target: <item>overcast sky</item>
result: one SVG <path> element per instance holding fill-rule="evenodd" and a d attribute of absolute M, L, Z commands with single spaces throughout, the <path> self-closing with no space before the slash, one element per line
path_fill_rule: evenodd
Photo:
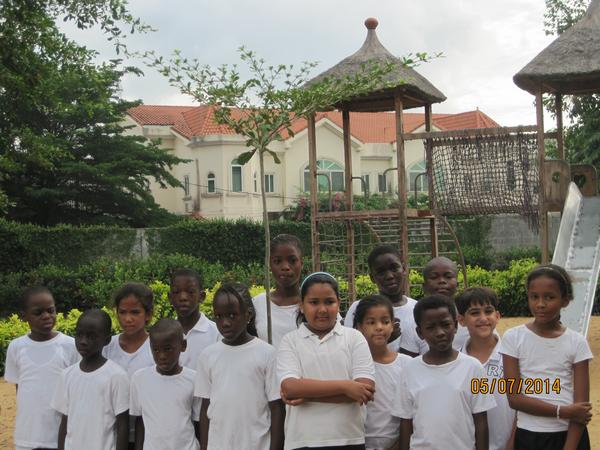
<path fill-rule="evenodd" d="M 442 52 L 445 57 L 420 66 L 416 69 L 447 96 L 447 101 L 433 106 L 434 113 L 458 113 L 478 108 L 504 126 L 536 124 L 533 96 L 515 86 L 512 76 L 554 39 L 543 33 L 544 0 L 304 0 L 299 2 L 282 0 L 129 0 L 133 14 L 158 30 L 153 33 L 129 38 L 129 44 L 133 50 L 153 50 L 166 57 L 179 48 L 185 56 L 213 65 L 238 62 L 237 48 L 243 45 L 255 51 L 270 63 L 299 63 L 306 60 L 320 62 L 313 75 L 318 74 L 358 50 L 367 35 L 363 20 L 372 16 L 379 20 L 377 34 L 383 45 L 396 56 L 423 51 L 430 53 Z M 169 85 L 166 79 L 152 69 L 144 68 L 145 76 L 125 78 L 122 85 L 124 98 L 140 99 L 146 104 L 177 105 L 193 104 L 193 100 Z M 92 30 L 83 32 L 66 27 L 67 33 L 79 42 L 100 51 L 100 57 L 106 59 L 116 56 L 101 34 Z M 546 120 L 546 128 L 554 125 Z"/>

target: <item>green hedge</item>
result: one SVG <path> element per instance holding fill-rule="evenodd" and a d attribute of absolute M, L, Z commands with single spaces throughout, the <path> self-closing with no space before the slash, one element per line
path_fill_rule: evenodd
<path fill-rule="evenodd" d="M 0 274 L 4 273 L 31 271 L 43 265 L 51 265 L 71 267 L 92 263 L 99 258 L 123 259 L 132 256 L 136 242 L 136 230 L 132 229 L 106 226 L 79 226 L 64 225 L 47 228 L 34 225 L 17 223 L 0 219 Z M 147 236 L 149 254 L 186 254 L 221 263 L 226 269 L 232 269 L 236 265 L 244 265 L 262 262 L 264 257 L 264 231 L 260 223 L 243 220 L 232 221 L 220 220 L 199 221 L 195 220 L 184 220 L 168 227 L 144 230 Z M 272 222 L 271 227 L 272 236 L 283 233 L 295 234 L 306 244 L 305 252 L 309 257 L 311 240 L 310 223 L 288 222 Z"/>
<path fill-rule="evenodd" d="M 72 266 L 89 263 L 102 256 L 116 258 L 129 255 L 135 240 L 136 230 L 109 226 L 80 226 L 64 225 L 48 228 L 35 225 L 18 223 L 0 219 L 0 273 L 16 272 L 33 269 L 43 264 L 55 264 Z"/>
<path fill-rule="evenodd" d="M 157 253 L 166 254 L 173 253 L 190 254 L 211 261 L 218 261 L 228 269 L 237 264 L 242 265 L 263 262 L 265 245 L 264 230 L 261 223 L 241 219 L 235 221 L 219 220 L 197 221 L 187 220 L 170 227 L 147 230 L 150 254 Z M 310 244 L 311 238 L 310 224 L 299 222 L 288 221 L 284 222 L 271 222 L 270 227 L 271 237 L 284 233 L 296 235 L 304 244 L 304 250 L 306 255 L 310 256 L 311 248 Z"/>

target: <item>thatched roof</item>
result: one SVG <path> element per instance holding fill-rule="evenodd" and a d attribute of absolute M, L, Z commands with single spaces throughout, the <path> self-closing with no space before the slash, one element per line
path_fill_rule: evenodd
<path fill-rule="evenodd" d="M 600 92 L 600 0 L 592 0 L 590 5 L 585 15 L 580 21 L 564 32 L 520 71 L 513 78 L 515 83 L 521 88 L 535 94 L 541 87 L 544 92 L 567 94 L 588 94 Z"/>
<path fill-rule="evenodd" d="M 391 62 L 396 64 L 394 71 L 386 76 L 386 81 L 394 83 L 394 86 L 376 90 L 365 96 L 346 102 L 343 106 L 353 111 L 363 111 L 368 112 L 385 111 L 394 110 L 394 92 L 401 91 L 403 99 L 403 108 L 406 109 L 444 101 L 446 97 L 425 78 L 411 68 L 404 66 L 400 59 L 391 54 L 378 40 L 375 30 L 379 22 L 373 18 L 369 18 L 365 22 L 368 31 L 367 36 L 361 48 L 355 53 L 309 81 L 308 85 L 319 81 L 326 77 L 342 78 L 362 72 L 364 64 L 375 62 L 384 65 Z M 343 105 L 335 105 L 339 108 Z"/>

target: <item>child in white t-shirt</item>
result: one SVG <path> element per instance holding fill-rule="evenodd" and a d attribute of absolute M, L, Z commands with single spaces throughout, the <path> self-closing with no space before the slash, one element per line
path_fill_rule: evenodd
<path fill-rule="evenodd" d="M 275 284 L 275 288 L 270 294 L 272 338 L 271 343 L 277 348 L 284 335 L 297 328 L 296 320 L 300 296 L 299 286 L 303 262 L 303 253 L 301 241 L 295 236 L 287 234 L 280 234 L 272 239 L 270 245 L 270 268 Z M 264 341 L 268 343 L 268 330 L 266 294 L 262 293 L 252 299 L 256 316 L 255 320 L 257 336 Z"/>
<path fill-rule="evenodd" d="M 134 418 L 136 429 L 135 449 L 182 450 L 199 450 L 198 436 L 199 400 L 194 397 L 194 383 L 196 371 L 180 365 L 179 357 L 186 344 L 180 323 L 170 318 L 162 318 L 150 330 L 150 343 L 156 365 L 138 370 L 131 379 L 130 395 L 130 416 Z"/>
<path fill-rule="evenodd" d="M 63 369 L 77 362 L 79 358 L 73 339 L 53 329 L 56 322 L 56 310 L 53 296 L 47 288 L 42 286 L 34 286 L 24 290 L 22 297 L 23 319 L 29 323 L 30 333 L 15 339 L 9 344 L 6 357 L 4 377 L 6 381 L 17 385 L 17 412 L 14 433 L 14 442 L 16 450 L 29 450 L 37 448 L 58 448 L 58 430 L 62 416 L 50 407 L 52 393 Z"/>
<path fill-rule="evenodd" d="M 447 297 L 442 295 L 432 295 L 421 299 L 415 307 L 414 312 L 418 335 L 428 342 L 429 349 L 426 353 L 411 360 L 405 366 L 394 404 L 392 414 L 400 419 L 400 449 L 465 449 L 488 450 L 488 425 L 486 412 L 496 406 L 492 396 L 473 393 L 472 386 L 472 379 L 482 379 L 485 375 L 482 365 L 474 358 L 454 350 L 451 344 L 457 329 L 455 304 Z"/>
<path fill-rule="evenodd" d="M 375 247 L 368 256 L 368 262 L 370 278 L 378 286 L 379 294 L 388 298 L 393 305 L 395 321 L 394 331 L 391 336 L 389 345 L 391 350 L 412 356 L 416 356 L 427 351 L 426 343 L 416 335 L 416 326 L 412 312 L 417 301 L 402 294 L 404 279 L 406 273 L 403 267 L 399 250 L 395 247 L 387 244 Z M 354 320 L 355 311 L 361 301 L 359 300 L 353 303 L 348 310 L 344 319 L 344 325 L 351 328 L 355 327 Z"/>
<path fill-rule="evenodd" d="M 503 387 L 504 377 L 502 358 L 499 352 L 500 344 L 500 338 L 495 332 L 496 326 L 500 319 L 500 314 L 497 309 L 498 301 L 496 294 L 493 290 L 483 287 L 468 288 L 458 296 L 455 302 L 458 312 L 458 320 L 468 331 L 470 336 L 460 351 L 477 359 L 482 363 L 485 371 L 485 378 L 473 380 L 473 390 L 493 396 L 497 406 L 487 412 L 490 441 L 489 450 L 505 450 L 512 442 L 516 413 L 509 405 L 506 391 Z"/>
<path fill-rule="evenodd" d="M 215 294 L 213 302 L 214 316 L 219 331 L 223 337 L 221 341 L 209 347 L 202 352 L 196 380 L 195 395 L 202 399 L 200 426 L 201 448 L 211 450 L 239 449 L 252 450 L 280 450 L 283 445 L 283 427 L 284 409 L 280 397 L 279 387 L 274 374 L 274 363 L 275 351 L 274 347 L 251 335 L 247 329 L 253 324 L 251 318 L 252 300 L 246 287 L 237 283 L 228 283 L 221 286 Z"/>
<path fill-rule="evenodd" d="M 177 319 L 182 325 L 187 345 L 180 357 L 180 361 L 183 366 L 197 370 L 199 354 L 207 347 L 218 341 L 220 337 L 216 325 L 200 312 L 199 305 L 203 303 L 206 295 L 200 274 L 193 269 L 176 269 L 171 276 L 170 281 L 169 301 L 177 313 Z"/>
<path fill-rule="evenodd" d="M 80 363 L 72 365 L 63 371 L 56 386 L 51 403 L 52 407 L 63 415 L 59 429 L 58 444 L 59 450 L 125 450 L 128 446 L 129 381 L 126 372 L 115 363 L 102 356 L 102 349 L 111 339 L 111 320 L 106 312 L 96 309 L 84 311 L 77 322 L 75 332 L 75 344 L 82 358 Z"/>
<path fill-rule="evenodd" d="M 141 283 L 130 282 L 125 284 L 115 293 L 113 304 L 123 333 L 112 336 L 110 343 L 103 350 L 103 355 L 116 363 L 124 369 L 130 378 L 137 370 L 154 365 L 146 328 L 152 318 L 153 310 L 153 292 L 149 287 Z"/>
<path fill-rule="evenodd" d="M 354 320 L 357 328 L 367 340 L 374 361 L 376 390 L 373 401 L 367 404 L 367 414 L 365 428 L 365 444 L 367 450 L 385 450 L 395 448 L 399 445 L 398 431 L 401 420 L 391 415 L 392 405 L 396 390 L 401 380 L 403 368 L 412 357 L 389 350 L 387 342 L 393 331 L 394 325 L 394 313 L 391 302 L 385 297 L 381 295 L 371 295 L 361 300 L 355 312 Z"/>
<path fill-rule="evenodd" d="M 318 272 L 308 276 L 301 285 L 300 318 L 302 322 L 298 329 L 289 333 L 282 339 L 277 354 L 277 375 L 280 382 L 282 397 L 290 407 L 286 416 L 285 431 L 285 450 L 314 447 L 353 449 L 364 449 L 365 436 L 364 423 L 364 405 L 374 398 L 374 366 L 367 342 L 362 334 L 356 330 L 342 326 L 337 320 L 340 302 L 337 280 L 330 274 Z"/>
<path fill-rule="evenodd" d="M 503 356 L 504 374 L 507 382 L 509 403 L 517 412 L 517 428 L 515 436 L 515 449 L 536 449 L 553 450 L 574 449 L 583 450 L 591 448 L 586 426 L 590 419 L 592 406 L 589 400 L 589 362 L 593 356 L 585 337 L 560 323 L 561 310 L 573 299 L 573 291 L 569 275 L 563 268 L 552 264 L 535 267 L 527 276 L 526 285 L 529 308 L 534 318 L 532 322 L 508 330 L 503 336 L 500 352 Z"/>
<path fill-rule="evenodd" d="M 153 308 L 153 292 L 149 287 L 141 283 L 130 282 L 125 284 L 116 292 L 113 302 L 122 333 L 112 336 L 110 343 L 103 350 L 103 355 L 117 364 L 125 370 L 130 380 L 137 370 L 154 365 L 146 327 L 152 318 Z M 130 428 L 129 441 L 131 447 L 135 437 L 135 421 L 130 417 Z"/>

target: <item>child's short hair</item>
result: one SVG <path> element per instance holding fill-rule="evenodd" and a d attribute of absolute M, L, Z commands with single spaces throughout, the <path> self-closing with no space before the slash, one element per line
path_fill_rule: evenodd
<path fill-rule="evenodd" d="M 398 248 L 388 244 L 379 245 L 372 249 L 368 256 L 367 262 L 370 272 L 373 268 L 375 260 L 380 256 L 386 254 L 392 254 L 396 256 L 401 260 L 401 255 Z"/>
<path fill-rule="evenodd" d="M 355 311 L 354 316 L 353 327 L 355 328 L 364 321 L 366 315 L 371 308 L 379 306 L 382 306 L 387 308 L 389 312 L 391 321 L 394 319 L 394 313 L 393 306 L 390 300 L 386 297 L 382 295 L 378 294 L 374 294 L 366 297 L 360 300 Z"/>
<path fill-rule="evenodd" d="M 114 307 L 118 309 L 121 301 L 125 298 L 133 295 L 137 299 L 144 309 L 146 313 L 152 313 L 154 308 L 153 293 L 151 289 L 143 283 L 134 282 L 130 282 L 125 284 L 116 291 L 113 302 Z"/>
<path fill-rule="evenodd" d="M 300 239 L 296 236 L 288 234 L 279 234 L 272 239 L 270 243 L 270 250 L 272 253 L 281 245 L 289 245 L 293 246 L 297 248 L 301 256 L 305 255 L 304 254 L 303 247 Z"/>
<path fill-rule="evenodd" d="M 438 256 L 440 257 L 435 257 L 429 260 L 424 267 L 422 271 L 422 275 L 424 279 L 428 278 L 433 268 L 436 264 L 441 263 L 448 264 L 453 270 L 456 275 L 458 274 L 458 268 L 455 262 L 444 256 Z"/>
<path fill-rule="evenodd" d="M 417 302 L 414 308 L 413 313 L 416 325 L 420 326 L 425 311 L 433 309 L 443 308 L 447 308 L 453 319 L 455 322 L 457 319 L 457 314 L 455 306 L 451 299 L 443 295 L 435 294 L 423 298 Z"/>
<path fill-rule="evenodd" d="M 171 274 L 170 279 L 170 284 L 172 285 L 175 279 L 179 277 L 189 277 L 195 279 L 197 283 L 200 290 L 204 289 L 203 288 L 203 281 L 200 273 L 193 269 L 185 268 L 175 269 Z"/>
<path fill-rule="evenodd" d="M 33 296 L 40 293 L 46 293 L 52 296 L 51 292 L 46 286 L 40 285 L 35 285 L 25 288 L 21 293 L 20 299 L 23 311 L 27 310 L 29 301 L 31 298 Z"/>
<path fill-rule="evenodd" d="M 156 337 L 156 335 L 180 335 L 183 340 L 184 336 L 184 332 L 180 322 L 174 319 L 166 317 L 159 320 L 149 329 L 149 336 L 151 339 Z"/>
<path fill-rule="evenodd" d="M 498 298 L 494 290 L 486 287 L 474 287 L 467 289 L 457 296 L 455 300 L 456 309 L 460 315 L 464 315 L 471 306 L 475 305 L 483 306 L 492 305 L 497 311 L 498 307 Z"/>
<path fill-rule="evenodd" d="M 87 318 L 99 321 L 101 324 L 102 330 L 105 336 L 111 336 L 112 332 L 112 322 L 110 316 L 104 311 L 100 309 L 95 308 L 84 311 L 78 319 L 77 326 L 82 319 Z"/>
<path fill-rule="evenodd" d="M 537 278 L 543 276 L 553 279 L 558 282 L 562 296 L 573 300 L 573 290 L 571 278 L 564 268 L 554 264 L 547 264 L 545 265 L 539 265 L 530 271 L 526 280 L 526 288 L 529 289 L 530 282 Z"/>

